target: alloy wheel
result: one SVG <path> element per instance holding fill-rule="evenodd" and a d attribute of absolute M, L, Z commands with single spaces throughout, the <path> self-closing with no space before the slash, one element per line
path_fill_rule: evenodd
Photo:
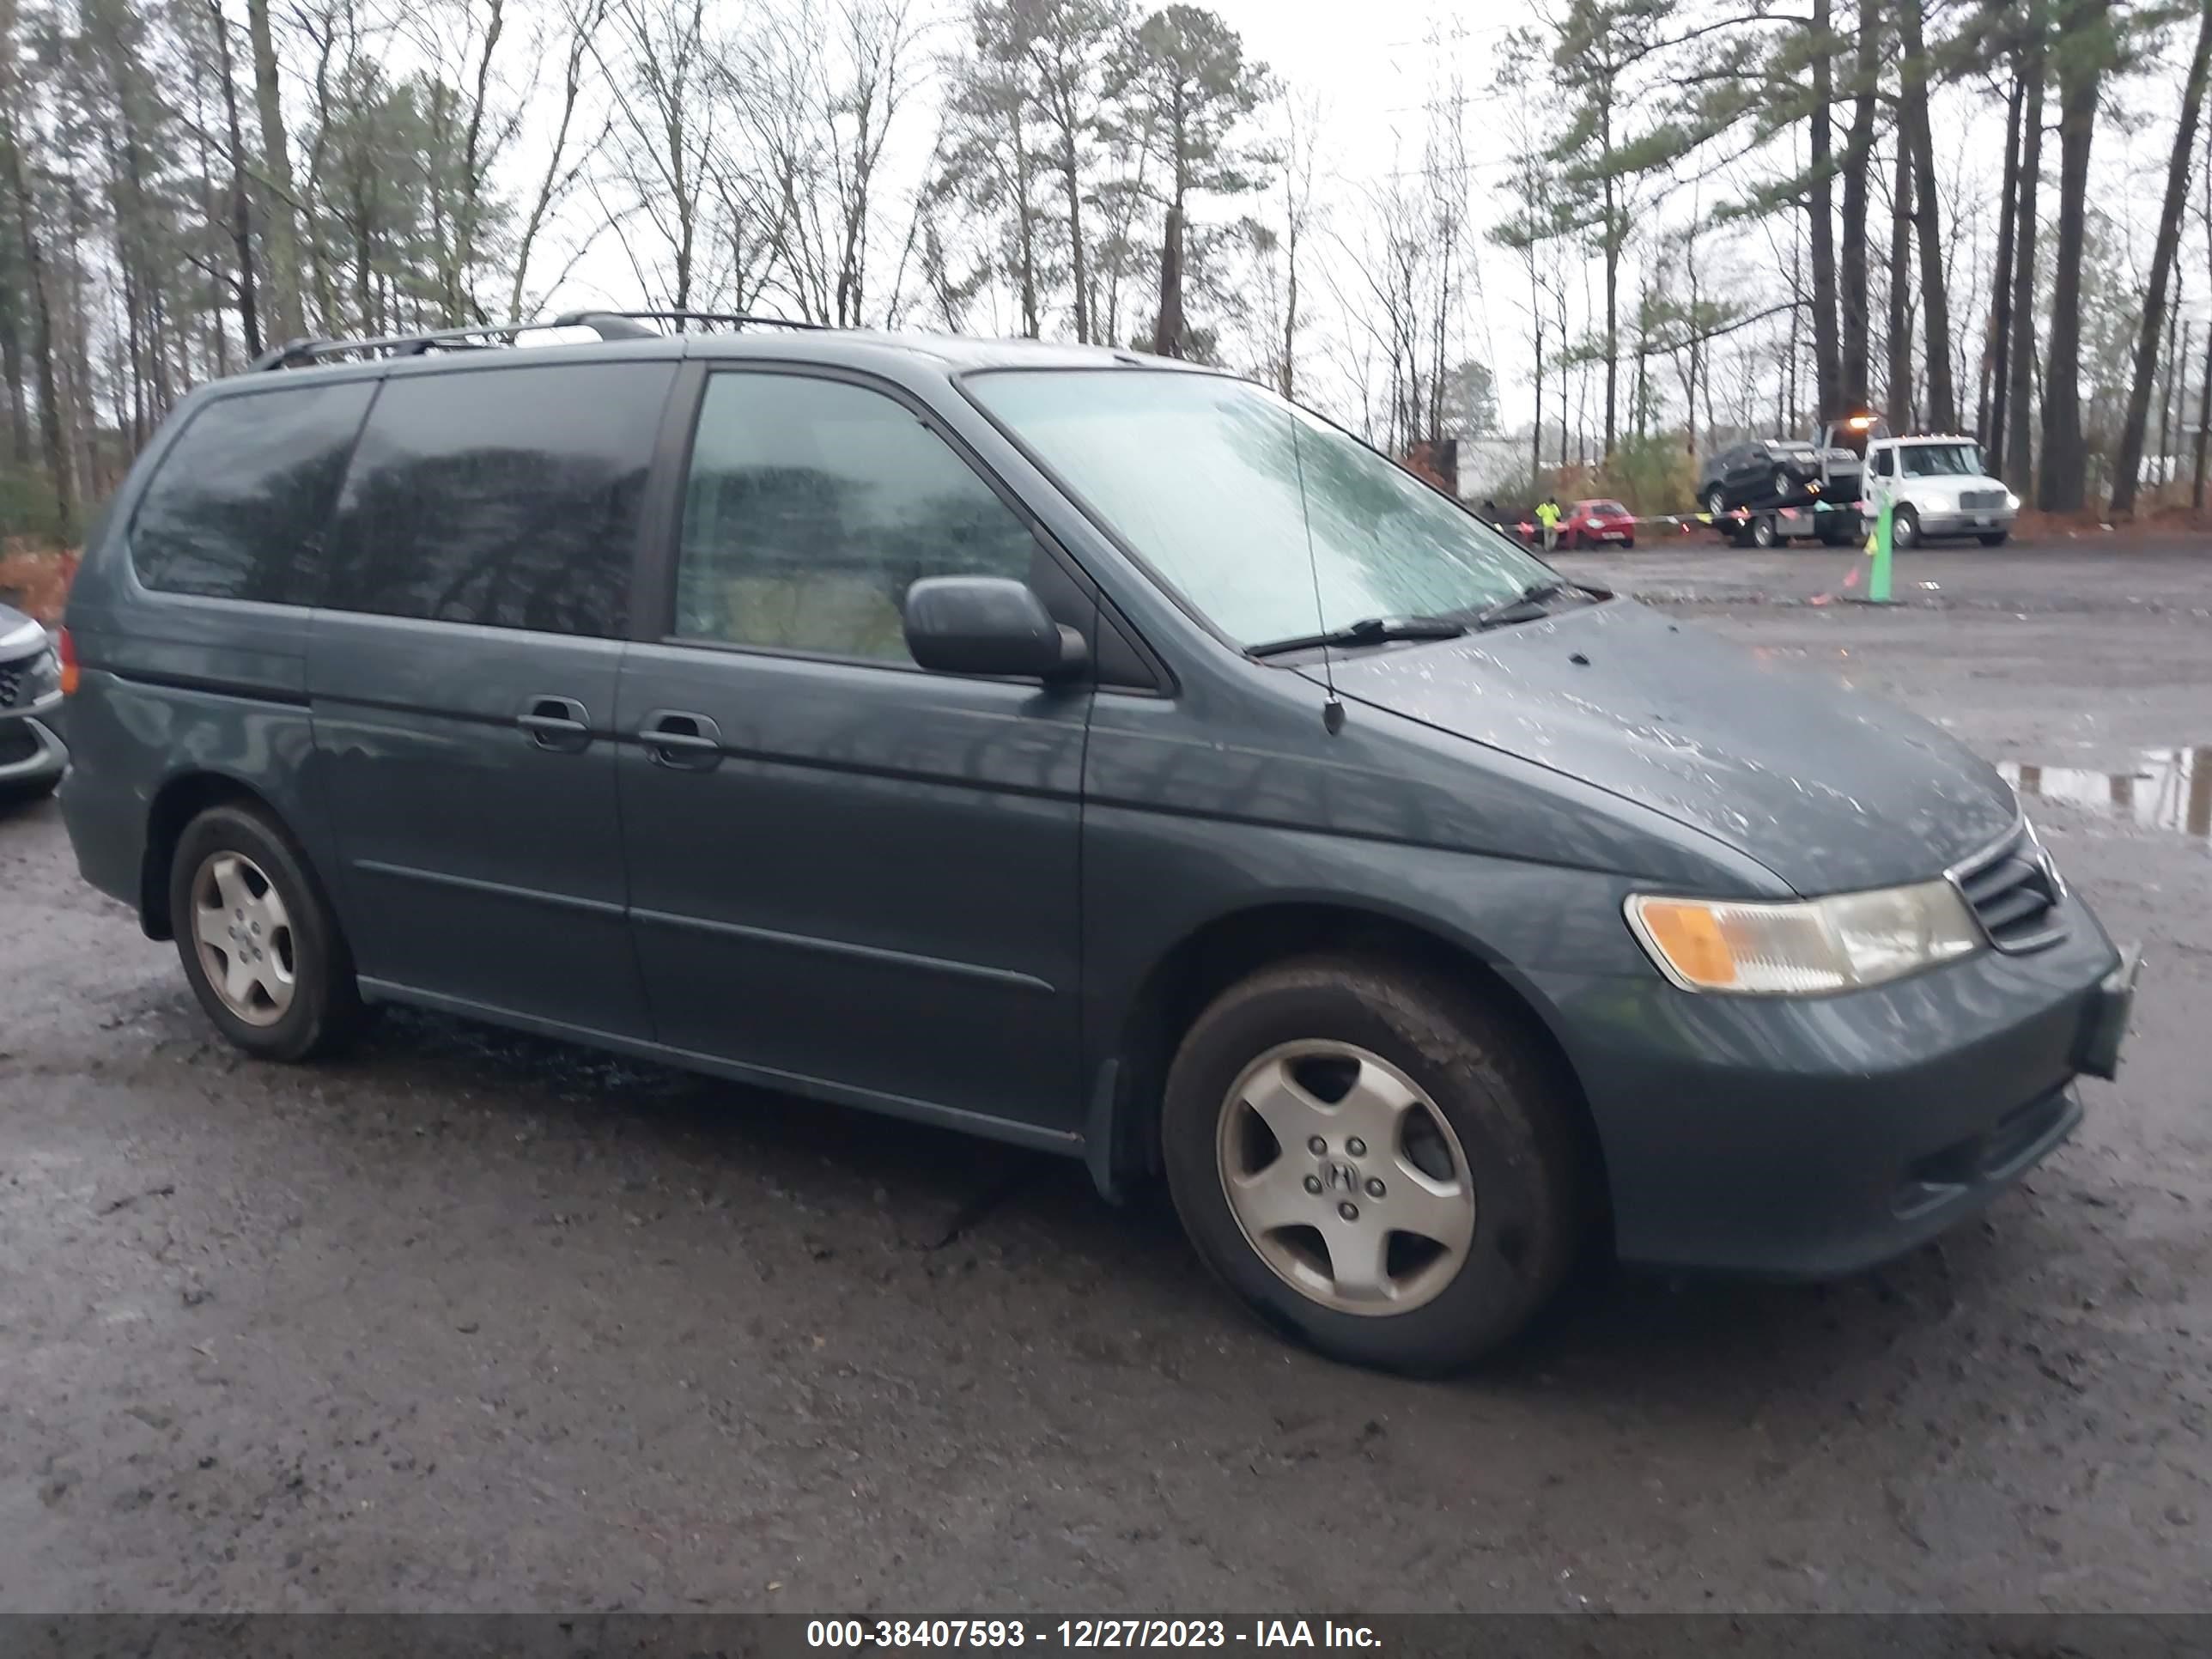
<path fill-rule="evenodd" d="M 1456 1277 L 1474 1239 L 1477 1206 L 1467 1159 L 1451 1125 L 1428 1095 L 1400 1070 L 1372 1052 L 1337 1041 L 1304 1041 L 1272 1048 L 1247 1067 L 1223 1100 L 1218 1129 L 1217 1161 L 1229 1207 L 1252 1249 L 1278 1276 L 1312 1301 L 1340 1312 L 1370 1316 L 1403 1313 L 1432 1300 Z"/>
<path fill-rule="evenodd" d="M 282 897 L 264 871 L 244 854 L 226 850 L 209 854 L 196 871 L 191 889 L 194 935 L 202 969 L 226 1009 L 242 1021 L 258 1026 L 274 1025 L 289 1010 L 297 988 L 296 947 L 291 921 Z"/>

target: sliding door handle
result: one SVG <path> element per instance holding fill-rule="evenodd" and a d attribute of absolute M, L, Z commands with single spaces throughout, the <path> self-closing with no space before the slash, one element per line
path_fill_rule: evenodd
<path fill-rule="evenodd" d="M 539 696 L 530 698 L 517 718 L 517 725 L 529 734 L 538 748 L 558 752 L 579 752 L 588 745 L 592 735 L 585 707 L 574 699 L 555 696 Z"/>
<path fill-rule="evenodd" d="M 702 714 L 678 710 L 659 710 L 647 715 L 638 738 L 654 763 L 682 769 L 705 770 L 718 765 L 722 757 L 720 734 L 714 720 Z"/>

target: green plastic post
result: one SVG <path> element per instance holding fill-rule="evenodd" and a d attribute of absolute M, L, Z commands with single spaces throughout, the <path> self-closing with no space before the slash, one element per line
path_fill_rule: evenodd
<path fill-rule="evenodd" d="M 1892 603 L 1893 502 L 1885 491 L 1878 510 L 1873 540 L 1872 566 L 1870 573 L 1868 596 L 1870 602 L 1882 604 Z"/>

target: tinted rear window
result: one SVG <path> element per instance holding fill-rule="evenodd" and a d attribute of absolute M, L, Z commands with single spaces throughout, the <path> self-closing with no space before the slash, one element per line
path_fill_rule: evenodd
<path fill-rule="evenodd" d="M 331 605 L 368 613 L 599 636 L 617 636 L 627 627 L 630 568 L 649 465 L 674 364 L 647 362 L 526 366 L 401 377 L 386 382 L 364 431 L 341 506 Z"/>
<path fill-rule="evenodd" d="M 325 535 L 348 454 L 374 391 L 372 382 L 286 387 L 219 398 L 200 407 L 165 455 L 137 509 L 129 536 L 130 555 L 141 583 L 160 592 L 280 603 L 313 604 L 319 599 Z"/>

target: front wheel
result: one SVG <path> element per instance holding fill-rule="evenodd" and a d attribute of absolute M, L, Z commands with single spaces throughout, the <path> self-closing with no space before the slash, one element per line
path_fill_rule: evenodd
<path fill-rule="evenodd" d="M 179 839 L 170 872 L 171 929 L 187 978 L 210 1020 L 234 1046 L 263 1057 L 295 1061 L 326 1051 L 351 1034 L 362 1010 L 350 957 L 318 884 L 283 832 L 258 811 L 228 804 L 208 809 L 188 823 Z"/>
<path fill-rule="evenodd" d="M 1727 503 L 1725 493 L 1722 486 L 1717 483 L 1709 489 L 1705 498 L 1705 507 L 1709 515 L 1717 520 L 1722 518 L 1727 511 Z"/>
<path fill-rule="evenodd" d="M 1567 1273 L 1582 1228 L 1581 1164 L 1569 1102 L 1504 1019 L 1454 981 L 1370 957 L 1316 956 L 1266 969 L 1225 991 L 1194 1024 L 1170 1068 L 1162 1134 L 1170 1193 L 1188 1234 L 1208 1266 L 1268 1324 L 1339 1359 L 1419 1375 L 1462 1369 L 1513 1337 Z"/>
<path fill-rule="evenodd" d="M 1632 535 L 1624 538 L 1619 544 L 1622 550 L 1632 550 L 1636 545 L 1635 538 Z"/>
<path fill-rule="evenodd" d="M 1893 512 L 1891 535 L 1892 551 L 1905 550 L 1917 544 L 1920 536 L 1920 527 L 1916 511 L 1909 506 L 1897 506 Z"/>
<path fill-rule="evenodd" d="M 1776 521 L 1771 514 L 1762 514 L 1754 517 L 1750 526 L 1750 540 L 1754 547 L 1763 550 L 1771 550 L 1778 544 L 1780 538 Z"/>

